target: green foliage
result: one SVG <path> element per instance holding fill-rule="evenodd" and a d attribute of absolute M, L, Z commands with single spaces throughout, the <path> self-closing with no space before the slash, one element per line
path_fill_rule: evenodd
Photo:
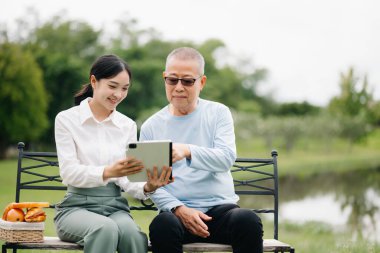
<path fill-rule="evenodd" d="M 352 236 L 348 233 L 336 232 L 331 225 L 318 222 L 309 222 L 302 224 L 294 224 L 286 222 L 280 222 L 280 241 L 285 241 L 295 247 L 296 252 L 300 252 L 317 253 L 321 252 L 348 253 L 374 253 L 380 251 L 380 246 L 378 243 L 363 239 L 352 239 Z"/>
<path fill-rule="evenodd" d="M 209 73 L 206 73 L 208 78 L 205 87 L 202 91 L 201 96 L 208 99 L 222 102 L 228 106 L 234 108 L 238 108 L 239 102 L 242 100 L 241 93 L 242 88 L 241 83 L 242 81 L 231 68 L 227 67 L 222 68 L 224 69 L 219 69 Z M 229 94 L 234 94 L 233 96 Z"/>
<path fill-rule="evenodd" d="M 142 45 L 133 46 L 127 49 L 117 48 L 114 45 L 121 45 L 118 43 L 114 44 L 113 50 L 120 56 L 128 61 L 132 68 L 133 74 L 133 85 L 129 93 L 126 102 L 119 106 L 119 110 L 136 119 L 141 120 L 145 111 L 152 111 L 151 108 L 160 108 L 168 103 L 167 102 L 162 75 L 165 68 L 165 63 L 168 53 L 176 47 L 187 46 L 191 46 L 198 49 L 204 56 L 206 62 L 205 73 L 208 77 L 206 86 L 200 96 L 204 98 L 222 102 L 232 108 L 238 108 L 244 100 L 247 106 L 247 110 L 251 109 L 251 104 L 256 105 L 257 103 L 252 100 L 252 96 L 248 97 L 244 96 L 247 92 L 242 83 L 246 75 L 238 72 L 230 66 L 217 67 L 215 52 L 224 46 L 222 42 L 214 39 L 206 41 L 199 45 L 189 42 L 182 41 L 172 42 L 167 42 L 155 39 Z M 115 40 L 120 42 L 120 39 Z"/>
<path fill-rule="evenodd" d="M 368 117 L 373 99 L 372 94 L 368 90 L 368 84 L 367 79 L 365 76 L 361 84 L 359 84 L 359 78 L 355 76 L 354 69 L 350 68 L 347 73 L 348 74 L 341 73 L 341 77 L 340 84 L 341 92 L 338 96 L 333 98 L 330 102 L 328 106 L 329 111 L 334 114 L 337 115 L 356 116 L 362 114 Z"/>
<path fill-rule="evenodd" d="M 113 53 L 118 55 L 129 63 L 132 69 L 132 85 L 127 98 L 117 109 L 134 119 L 140 120 L 146 117 L 147 113 L 162 107 L 168 103 L 166 97 L 162 75 L 168 53 L 175 48 L 183 46 L 188 46 L 196 48 L 202 53 L 206 61 L 205 72 L 208 78 L 206 87 L 202 92 L 201 97 L 222 102 L 232 108 L 247 111 L 262 111 L 262 108 L 271 108 L 263 103 L 267 101 L 256 95 L 256 84 L 266 77 L 266 69 L 257 70 L 253 68 L 243 71 L 227 64 L 222 65 L 217 63 L 225 56 L 226 52 L 224 43 L 217 39 L 210 39 L 199 44 L 189 41 L 163 41 L 154 29 L 138 29 L 136 20 L 127 16 L 123 19 L 118 21 L 119 31 L 113 37 L 100 40 L 103 30 L 97 31 L 86 22 L 65 19 L 58 15 L 41 24 L 37 22 L 39 13 L 32 11 L 19 20 L 18 30 L 22 31 L 22 36 L 14 36 L 16 43 L 32 53 L 42 71 L 42 78 L 47 94 L 48 107 L 47 112 L 49 124 L 47 129 L 43 127 L 37 131 L 46 131 L 39 141 L 48 145 L 54 145 L 53 126 L 54 119 L 57 113 L 73 106 L 73 96 L 80 89 L 81 85 L 88 82 L 88 72 L 93 61 L 102 54 Z M 7 38 L 7 31 L 3 31 L 3 37 Z M 18 135 L 17 140 L 22 139 L 22 135 Z M 252 65 L 246 61 L 244 65 Z"/>
<path fill-rule="evenodd" d="M 380 101 L 376 101 L 371 104 L 371 110 L 372 122 L 378 127 L 380 127 Z"/>
<path fill-rule="evenodd" d="M 350 117 L 344 116 L 340 116 L 339 119 L 341 125 L 340 130 L 340 136 L 349 140 L 350 144 L 360 140 L 366 136 L 366 135 L 372 131 L 371 127 L 366 118 L 362 115 L 356 115 L 358 116 Z"/>
<path fill-rule="evenodd" d="M 234 64 L 228 63 L 227 59 L 231 59 L 224 43 L 217 39 L 210 39 L 200 43 L 189 41 L 166 41 L 161 39 L 159 33 L 153 29 L 139 29 L 136 20 L 127 16 L 122 20 L 118 20 L 119 31 L 110 38 L 103 38 L 104 31 L 95 29 L 86 22 L 64 19 L 58 15 L 42 24 L 37 22 L 39 14 L 35 11 L 20 19 L 18 29 L 22 34 L 18 36 L 8 36 L 6 31 L 0 31 L 0 41 L 8 41 L 8 37 L 12 37 L 15 44 L 29 52 L 38 64 L 40 72 L 46 92 L 44 101 L 47 105 L 48 124 L 42 119 L 40 128 L 28 132 L 36 132 L 38 137 L 28 138 L 50 146 L 54 144 L 53 130 L 54 118 L 58 112 L 67 109 L 73 105 L 73 95 L 80 89 L 81 85 L 88 82 L 88 72 L 93 61 L 100 55 L 107 53 L 113 53 L 118 55 L 129 63 L 132 69 L 132 85 L 127 98 L 117 109 L 141 123 L 147 117 L 168 103 L 166 97 L 162 75 L 167 54 L 176 47 L 187 46 L 197 48 L 203 55 L 206 61 L 205 70 L 207 77 L 207 83 L 201 94 L 202 98 L 220 101 L 241 114 L 237 116 L 237 133 L 242 136 L 262 136 L 269 147 L 275 145 L 275 141 L 290 151 L 299 139 L 306 136 L 325 139 L 328 147 L 332 135 L 346 137 L 352 142 L 362 139 L 370 129 L 367 124 L 380 124 L 380 103 L 373 100 L 367 86 L 367 81 L 365 77 L 362 86 L 358 87 L 359 80 L 351 68 L 347 74 L 341 74 L 341 94 L 332 100 L 328 108 L 331 115 L 326 117 L 323 110 L 306 102 L 278 104 L 269 96 L 260 96 L 257 92 L 259 84 L 267 78 L 268 70 L 261 68 L 255 68 L 249 59 L 233 59 Z M 23 139 L 25 135 L 17 135 L 17 141 Z"/>
<path fill-rule="evenodd" d="M 44 132 L 48 125 L 46 113 L 47 109 L 47 94 L 44 88 L 42 78 L 42 72 L 29 51 L 23 49 L 18 45 L 13 43 L 5 42 L 0 45 L 0 99 L 1 103 L 0 112 L 0 157 L 3 157 L 5 148 L 10 144 L 20 140 L 29 141 L 38 139 Z"/>
<path fill-rule="evenodd" d="M 320 108 L 316 106 L 314 106 L 309 103 L 305 101 L 301 103 L 293 102 L 280 104 L 276 113 L 276 115 L 283 116 L 299 116 L 316 115 L 320 112 Z"/>
<path fill-rule="evenodd" d="M 235 133 L 236 133 L 238 139 L 245 139 L 258 138 L 263 139 L 266 146 L 269 150 L 274 149 L 278 145 L 285 148 L 287 151 L 291 151 L 297 139 L 302 135 L 303 129 L 304 124 L 302 124 L 300 119 L 293 117 L 284 118 L 272 117 L 263 118 L 258 114 L 253 114 L 242 112 L 234 112 L 235 127 L 236 129 Z"/>
<path fill-rule="evenodd" d="M 119 49 L 115 48 L 113 49 L 117 54 L 128 62 L 132 69 L 132 86 L 125 101 L 118 108 L 118 110 L 135 119 L 139 118 L 142 112 L 151 108 L 160 108 L 167 103 L 164 87 L 164 82 L 162 78 L 162 72 L 164 72 L 166 55 L 171 51 L 171 44 L 169 43 L 157 40 L 153 40 L 143 45 L 131 47 L 127 50 Z"/>
<path fill-rule="evenodd" d="M 50 125 L 43 141 L 45 142 L 54 143 L 53 132 L 53 125 L 54 119 L 58 112 L 67 109 L 73 105 L 73 95 L 80 89 L 81 85 L 88 82 L 88 74 L 91 64 L 100 53 L 103 52 L 103 48 L 98 42 L 100 32 L 96 31 L 86 23 L 75 21 L 64 21 L 59 17 L 55 17 L 33 31 L 30 39 L 25 43 L 25 47 L 33 50 L 33 53 L 40 67 L 43 71 L 43 78 L 46 89 L 49 95 L 49 99 L 48 114 Z"/>
<path fill-rule="evenodd" d="M 341 73 L 341 79 L 340 84 L 341 90 L 341 94 L 331 100 L 328 106 L 329 112 L 340 120 L 341 130 L 341 136 L 347 138 L 351 143 L 359 140 L 367 135 L 371 130 L 371 125 L 376 122 L 376 112 L 374 109 L 374 101 L 371 92 L 368 91 L 368 86 L 367 77 L 363 78 L 361 85 L 359 83 L 359 78 L 355 76 L 354 69 L 350 68 L 346 74 Z"/>
<path fill-rule="evenodd" d="M 358 116 L 354 117 L 341 116 L 337 117 L 323 111 L 318 114 L 318 117 L 312 115 L 303 117 L 297 116 L 288 116 L 280 117 L 276 116 L 264 117 L 257 113 L 237 111 L 233 111 L 236 131 L 235 132 L 238 139 L 244 139 L 259 138 L 263 140 L 268 149 L 279 148 L 284 148 L 287 152 L 292 151 L 297 142 L 302 139 L 315 139 L 324 143 L 327 153 L 331 148 L 333 140 L 340 137 L 348 141 L 349 150 L 353 143 L 361 140 L 373 130 L 363 118 Z"/>

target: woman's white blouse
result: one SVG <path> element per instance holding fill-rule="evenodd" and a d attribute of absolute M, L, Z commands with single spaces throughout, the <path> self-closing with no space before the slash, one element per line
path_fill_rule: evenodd
<path fill-rule="evenodd" d="M 136 198 L 142 199 L 146 198 L 143 191 L 144 182 L 130 182 L 127 177 L 114 178 L 104 181 L 103 178 L 103 172 L 106 166 L 111 165 L 117 161 L 126 157 L 126 151 L 128 143 L 137 140 L 137 130 L 136 123 L 131 119 L 115 110 L 111 114 L 108 118 L 100 122 L 95 119 L 89 106 L 90 97 L 82 101 L 80 105 L 61 112 L 56 116 L 55 123 L 55 138 L 60 170 L 60 175 L 64 184 L 80 188 L 88 188 L 104 186 L 110 182 L 114 182 L 120 186 L 123 190 Z"/>

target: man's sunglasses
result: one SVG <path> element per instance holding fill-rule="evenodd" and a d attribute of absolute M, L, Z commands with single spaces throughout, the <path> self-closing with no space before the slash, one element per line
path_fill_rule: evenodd
<path fill-rule="evenodd" d="M 173 85 L 173 86 L 178 84 L 178 81 L 181 81 L 181 83 L 184 87 L 185 86 L 189 87 L 194 85 L 195 81 L 201 77 L 202 77 L 202 75 L 196 78 L 184 78 L 168 77 L 164 77 L 165 81 L 165 83 L 169 85 Z"/>

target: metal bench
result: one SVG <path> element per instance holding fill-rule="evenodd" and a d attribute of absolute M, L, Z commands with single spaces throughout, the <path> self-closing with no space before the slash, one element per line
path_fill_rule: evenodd
<path fill-rule="evenodd" d="M 278 240 L 278 194 L 277 151 L 272 151 L 271 158 L 262 159 L 252 158 L 237 158 L 235 163 L 231 169 L 234 176 L 235 188 L 236 193 L 244 200 L 252 200 L 256 196 L 270 196 L 271 209 L 253 209 L 257 214 L 273 214 L 273 239 L 264 239 L 264 252 L 287 252 L 294 253 L 295 251 L 292 246 Z M 65 191 L 66 187 L 62 185 L 58 170 L 57 154 L 53 152 L 30 152 L 24 151 L 25 144 L 21 142 L 17 144 L 19 151 L 17 171 L 16 194 L 15 202 L 20 202 L 20 194 L 25 190 L 52 190 Z M 8 249 L 12 249 L 14 253 L 19 249 L 64 250 L 84 250 L 79 245 L 62 241 L 57 237 L 51 237 L 45 236 L 43 243 L 13 243 L 5 242 L 2 246 L 2 253 L 6 253 Z M 209 243 L 192 243 L 183 245 L 184 252 L 232 252 L 232 247 L 229 245 Z M 153 204 L 142 201 L 140 206 L 131 206 L 130 210 L 158 210 Z M 151 247 L 149 244 L 149 249 L 151 252 Z M 50 208 L 54 208 L 53 204 Z M 46 199 L 43 201 L 50 201 Z"/>

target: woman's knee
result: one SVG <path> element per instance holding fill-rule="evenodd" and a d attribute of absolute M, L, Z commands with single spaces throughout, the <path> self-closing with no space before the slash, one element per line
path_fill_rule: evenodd
<path fill-rule="evenodd" d="M 124 220 L 123 223 L 119 224 L 118 223 L 119 229 L 119 238 L 121 238 L 121 240 L 127 240 L 125 241 L 132 240 L 140 240 L 144 241 L 144 239 L 147 243 L 147 238 L 146 234 L 142 232 L 140 228 L 135 222 L 133 219 L 128 219 L 130 220 Z"/>
<path fill-rule="evenodd" d="M 75 242 L 82 245 L 85 241 L 89 241 L 94 240 L 100 238 L 106 238 L 109 242 L 117 240 L 117 236 L 118 230 L 116 223 L 107 217 L 83 210 L 78 210 L 63 217 L 58 221 L 56 221 L 56 225 L 57 233 L 60 238 L 65 241 Z"/>
<path fill-rule="evenodd" d="M 93 232 L 98 234 L 102 236 L 102 238 L 107 238 L 110 240 L 114 240 L 118 238 L 118 227 L 116 223 L 112 220 L 110 219 L 106 219 L 108 220 L 104 220 L 103 223 L 99 224 L 98 226 Z"/>

